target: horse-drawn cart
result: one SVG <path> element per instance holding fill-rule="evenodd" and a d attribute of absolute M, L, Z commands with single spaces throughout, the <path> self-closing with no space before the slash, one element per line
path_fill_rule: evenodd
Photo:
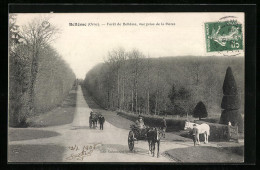
<path fill-rule="evenodd" d="M 147 140 L 147 133 L 149 129 L 147 128 L 143 130 L 139 129 L 134 125 L 130 125 L 130 129 L 132 130 L 129 131 L 128 140 L 128 146 L 130 151 L 132 151 L 134 148 L 134 141 L 139 140 Z"/>
<path fill-rule="evenodd" d="M 159 128 L 153 128 L 147 127 L 144 129 L 140 129 L 134 125 L 130 125 L 130 129 L 128 136 L 128 146 L 130 151 L 133 151 L 135 143 L 135 141 L 141 140 L 148 141 L 149 149 L 149 151 L 154 157 L 155 143 L 157 143 L 157 157 L 159 157 L 159 150 L 160 140 L 163 135 L 163 131 Z"/>
<path fill-rule="evenodd" d="M 97 125 L 99 114 L 95 113 L 96 112 L 92 112 L 90 113 L 89 122 L 89 127 L 92 128 L 96 128 L 97 126 Z"/>

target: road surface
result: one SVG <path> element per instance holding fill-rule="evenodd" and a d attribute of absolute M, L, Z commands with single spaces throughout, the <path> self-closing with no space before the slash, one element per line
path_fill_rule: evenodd
<path fill-rule="evenodd" d="M 104 125 L 104 130 L 94 129 L 89 129 L 89 118 L 91 110 L 84 99 L 81 87 L 78 87 L 77 96 L 76 111 L 73 122 L 70 124 L 41 128 L 36 129 L 43 130 L 47 130 L 57 132 L 62 135 L 46 138 L 28 140 L 14 141 L 9 141 L 9 145 L 43 145 L 57 145 L 65 147 L 65 151 L 64 152 L 61 160 L 64 162 L 175 162 L 167 155 L 163 153 L 166 151 L 172 149 L 179 148 L 183 148 L 193 146 L 193 142 L 180 142 L 166 141 L 162 140 L 160 147 L 160 154 L 159 158 L 150 156 L 148 153 L 148 143 L 145 141 L 139 141 L 135 143 L 134 151 L 129 151 L 127 139 L 128 137 L 129 130 L 118 128 L 106 121 Z M 209 146 L 212 144 L 206 144 Z"/>

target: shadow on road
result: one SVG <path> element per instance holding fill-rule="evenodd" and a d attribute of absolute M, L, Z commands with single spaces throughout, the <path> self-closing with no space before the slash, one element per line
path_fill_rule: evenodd
<path fill-rule="evenodd" d="M 84 129 L 90 129 L 90 127 L 88 126 L 73 126 L 73 128 L 69 130 L 73 130 Z"/>
<path fill-rule="evenodd" d="M 98 147 L 99 151 L 102 153 L 119 153 L 124 154 L 131 155 L 135 154 L 134 155 L 138 154 L 136 155 L 148 155 L 148 144 L 147 145 L 147 151 L 146 149 L 138 148 L 140 147 L 135 147 L 133 151 L 130 151 L 127 145 L 113 144 L 102 144 L 102 146 Z"/>

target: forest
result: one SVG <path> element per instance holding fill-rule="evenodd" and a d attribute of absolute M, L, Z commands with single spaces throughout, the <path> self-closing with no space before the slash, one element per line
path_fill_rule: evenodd
<path fill-rule="evenodd" d="M 227 57 L 223 56 L 219 57 L 212 56 L 208 57 L 196 56 L 185 56 L 152 58 L 148 55 L 144 55 L 140 50 L 134 49 L 128 52 L 122 48 L 118 48 L 108 52 L 107 56 L 104 62 L 97 65 L 86 74 L 83 85 L 95 99 L 100 106 L 107 109 L 118 110 L 132 112 L 136 114 L 161 115 L 173 115 L 184 116 L 191 115 L 194 108 L 198 102 L 203 101 L 210 116 L 216 115 L 221 116 L 221 103 L 223 95 L 222 87 L 227 67 L 232 68 L 237 85 L 239 97 L 241 101 L 241 115 L 244 106 L 244 57 Z"/>
<path fill-rule="evenodd" d="M 27 126 L 26 122 L 28 118 L 44 113 L 54 108 L 62 102 L 71 89 L 76 78 L 74 73 L 70 67 L 62 58 L 59 54 L 51 45 L 59 31 L 59 29 L 54 26 L 49 22 L 49 18 L 37 18 L 24 25 L 17 25 L 16 20 L 17 16 L 14 14 L 10 14 L 9 19 L 9 108 L 9 126 L 16 127 L 22 127 Z"/>

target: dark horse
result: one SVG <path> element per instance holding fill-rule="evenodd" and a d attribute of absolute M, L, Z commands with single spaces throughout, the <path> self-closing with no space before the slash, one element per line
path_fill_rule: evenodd
<path fill-rule="evenodd" d="M 91 129 L 92 127 L 95 128 L 97 127 L 97 124 L 99 115 L 93 112 L 90 113 L 89 121 L 89 125 Z"/>
<path fill-rule="evenodd" d="M 162 129 L 161 131 L 159 128 L 151 128 L 147 133 L 147 138 L 149 146 L 149 151 L 153 156 L 154 158 L 155 152 L 155 145 L 157 142 L 157 157 L 159 157 L 159 150 L 160 144 L 160 140 L 163 135 Z"/>

